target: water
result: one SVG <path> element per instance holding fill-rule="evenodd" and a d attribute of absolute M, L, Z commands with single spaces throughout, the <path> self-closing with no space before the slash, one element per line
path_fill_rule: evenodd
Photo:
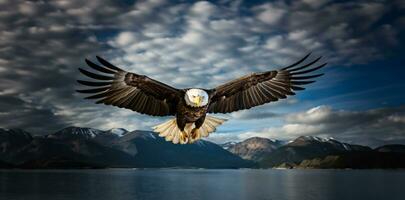
<path fill-rule="evenodd" d="M 405 188 L 405 171 L 401 170 L 275 170 L 209 170 L 187 169 L 148 169 L 144 170 L 126 169 L 110 169 L 106 170 L 0 170 L 0 200 L 88 200 L 92 199 L 99 200 L 141 200 L 155 199 L 178 200 L 194 200 L 198 199 L 209 200 L 219 199 L 224 200 L 228 199 L 237 200 L 243 199 L 262 200 L 272 199 L 277 200 L 319 200 L 366 199 L 403 200 Z"/>

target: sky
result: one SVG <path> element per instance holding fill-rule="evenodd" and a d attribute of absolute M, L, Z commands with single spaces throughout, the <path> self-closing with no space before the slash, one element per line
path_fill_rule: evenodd
<path fill-rule="evenodd" d="M 130 130 L 145 130 L 170 118 L 167 117 L 151 117 L 116 107 L 92 104 L 74 91 L 80 87 L 75 81 L 81 77 L 77 68 L 85 66 L 84 58 L 95 60 L 96 55 L 101 56 L 123 69 L 148 76 L 178 88 L 198 87 L 211 88 L 248 73 L 279 69 L 312 52 L 311 59 L 322 56 L 321 61 L 329 64 L 321 70 L 325 75 L 296 95 L 284 100 L 221 116 L 230 119 L 207 139 L 216 142 L 239 141 L 255 136 L 284 140 L 291 140 L 303 135 L 330 137 L 346 142 L 374 146 L 395 143 L 405 144 L 405 75 L 404 56 L 405 2 L 400 0 L 385 1 L 381 0 L 354 1 L 310 0 L 295 1 L 287 0 L 263 1 L 232 0 L 212 1 L 173 1 L 159 0 L 137 1 L 95 0 L 91 1 L 71 0 L 38 1 L 0 0 L 0 128 L 21 128 L 36 134 L 48 134 L 68 126 L 92 127 L 104 130 L 121 127 Z"/>

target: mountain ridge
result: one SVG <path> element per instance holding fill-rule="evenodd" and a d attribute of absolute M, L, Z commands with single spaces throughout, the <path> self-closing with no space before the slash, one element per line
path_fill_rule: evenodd
<path fill-rule="evenodd" d="M 188 145 L 175 145 L 167 142 L 155 133 L 148 131 L 124 131 L 124 129 L 119 129 L 103 131 L 91 128 L 73 127 L 67 127 L 54 133 L 43 136 L 32 137 L 28 132 L 20 133 L 21 131 L 6 129 L 0 129 L 0 145 L 5 147 L 6 151 L 0 152 L 0 161 L 4 162 L 3 166 L 11 165 L 26 168 L 63 168 L 63 165 L 74 168 L 125 167 L 136 167 L 140 168 L 159 167 L 186 167 L 209 168 L 231 168 L 250 167 L 254 163 L 243 159 L 223 149 L 219 146 L 209 141 L 199 141 L 193 144 Z M 26 137 L 15 137 L 25 134 Z M 115 130 L 119 130 L 118 134 Z"/>
<path fill-rule="evenodd" d="M 168 167 L 193 168 L 317 168 L 356 168 L 360 169 L 367 168 L 404 168 L 405 164 L 396 161 L 396 159 L 403 159 L 405 154 L 405 145 L 395 144 L 381 146 L 373 149 L 366 146 L 344 143 L 331 138 L 325 138 L 310 136 L 301 136 L 287 143 L 283 141 L 257 137 L 252 137 L 240 142 L 229 142 L 219 145 L 202 139 L 190 145 L 177 145 L 167 142 L 154 132 L 139 130 L 130 131 L 120 128 L 112 129 L 104 131 L 92 128 L 76 127 L 71 126 L 44 136 L 35 136 L 21 129 L 0 129 L 0 168 L 94 168 L 117 167 L 153 168 Z"/>
<path fill-rule="evenodd" d="M 283 142 L 278 140 L 272 140 L 267 138 L 257 137 L 252 137 L 238 143 L 227 143 L 220 145 L 224 147 L 228 150 L 228 151 L 243 158 L 244 159 L 256 161 L 256 162 L 261 160 L 265 155 L 270 153 L 279 147 L 283 144 Z"/>
<path fill-rule="evenodd" d="M 267 153 L 263 153 L 263 147 L 251 145 L 249 151 L 242 151 L 251 144 L 252 138 L 239 142 L 227 143 L 225 148 L 229 151 L 244 158 L 256 162 L 259 168 L 353 168 L 360 169 L 367 168 L 367 166 L 358 161 L 369 164 L 369 168 L 405 168 L 404 164 L 400 162 L 395 162 L 395 158 L 403 158 L 405 154 L 405 145 L 385 145 L 373 149 L 367 146 L 345 143 L 332 138 L 324 138 L 312 136 L 301 136 L 276 148 L 267 149 Z M 256 137 L 252 140 L 261 140 L 261 142 L 269 141 L 269 138 L 260 138 Z M 239 151 L 235 151 L 234 147 L 240 147 Z M 246 156 L 247 152 L 251 157 Z M 257 157 L 251 156 L 255 154 Z M 388 162 L 385 166 L 384 162 Z M 363 158 L 358 155 L 363 155 Z"/>

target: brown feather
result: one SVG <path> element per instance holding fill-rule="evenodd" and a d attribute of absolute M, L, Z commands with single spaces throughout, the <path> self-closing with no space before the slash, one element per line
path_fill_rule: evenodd
<path fill-rule="evenodd" d="M 219 86 L 209 91 L 213 91 L 208 112 L 219 113 L 226 113 L 249 108 L 280 99 L 287 98 L 288 95 L 295 95 L 294 90 L 302 90 L 305 88 L 296 85 L 304 85 L 314 82 L 310 79 L 323 75 L 321 74 L 297 76 L 295 75 L 307 74 L 317 70 L 325 66 L 327 64 L 323 64 L 319 66 L 308 69 L 311 66 L 318 62 L 322 57 L 317 58 L 306 64 L 301 64 L 309 57 L 310 53 L 303 58 L 289 66 L 283 68 L 279 70 L 276 70 L 259 73 L 253 73 L 249 75 L 246 75 Z"/>
<path fill-rule="evenodd" d="M 111 105 L 123 108 L 127 108 L 137 112 L 157 116 L 175 115 L 175 109 L 170 109 L 177 106 L 177 101 L 182 95 L 181 90 L 172 87 L 143 75 L 139 75 L 134 73 L 129 73 L 115 66 L 102 58 L 97 56 L 97 59 L 103 66 L 96 64 L 89 60 L 85 60 L 89 67 L 100 72 L 114 75 L 111 77 L 98 74 L 79 68 L 80 72 L 86 76 L 98 80 L 111 80 L 111 82 L 95 82 L 78 80 L 79 83 L 84 85 L 94 87 L 91 89 L 78 90 L 78 92 L 85 93 L 98 93 L 91 96 L 86 97 L 86 99 L 98 99 L 95 103 L 103 103 L 107 105 Z"/>

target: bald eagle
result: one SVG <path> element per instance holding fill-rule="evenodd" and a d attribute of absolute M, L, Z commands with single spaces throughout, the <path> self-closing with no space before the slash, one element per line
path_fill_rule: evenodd
<path fill-rule="evenodd" d="M 179 89 L 175 88 L 144 75 L 128 72 L 119 68 L 99 56 L 95 56 L 101 65 L 96 64 L 86 59 L 87 65 L 98 73 L 92 72 L 79 68 L 82 74 L 97 81 L 77 80 L 81 85 L 93 87 L 89 89 L 77 90 L 77 92 L 91 94 L 84 99 L 95 99 L 97 104 L 111 105 L 129 109 L 139 113 L 155 116 L 175 116 L 174 118 L 153 128 L 161 137 L 165 137 L 166 141 L 183 144 L 190 143 L 207 136 L 227 120 L 209 115 L 206 113 L 228 113 L 253 107 L 285 98 L 289 95 L 295 95 L 294 91 L 305 90 L 302 86 L 314 82 L 313 78 L 320 77 L 324 73 L 313 74 L 311 73 L 325 66 L 325 63 L 313 67 L 322 57 L 317 58 L 310 62 L 303 64 L 310 54 L 296 62 L 286 67 L 275 70 L 250 74 L 231 81 L 212 89 L 193 88 Z"/>

